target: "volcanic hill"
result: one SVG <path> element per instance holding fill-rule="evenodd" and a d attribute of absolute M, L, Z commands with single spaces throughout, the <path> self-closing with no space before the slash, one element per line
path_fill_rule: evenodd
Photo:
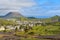
<path fill-rule="evenodd" d="M 0 16 L 0 18 L 13 18 L 24 17 L 24 16 L 20 14 L 22 13 L 17 12 L 10 12 L 4 16 Z"/>

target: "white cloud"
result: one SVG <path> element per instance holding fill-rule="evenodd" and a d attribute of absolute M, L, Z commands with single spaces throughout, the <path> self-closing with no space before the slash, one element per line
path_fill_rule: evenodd
<path fill-rule="evenodd" d="M 35 0 L 0 0 L 0 5 L 7 7 L 30 7 L 36 4 L 34 1 Z"/>
<path fill-rule="evenodd" d="M 48 15 L 52 16 L 56 15 L 60 15 L 60 10 L 50 10 L 46 12 L 46 15 L 50 16 Z"/>
<path fill-rule="evenodd" d="M 6 15 L 6 12 L 13 11 L 19 11 L 21 8 L 26 7 L 31 7 L 37 4 L 35 2 L 34 0 L 0 0 L 0 14 L 4 14 L 5 13 Z"/>
<path fill-rule="evenodd" d="M 46 13 L 60 13 L 60 10 L 50 10 Z"/>
<path fill-rule="evenodd" d="M 35 0 L 0 0 L 0 10 L 3 9 L 7 9 L 14 10 L 12 9 L 16 10 L 14 9 L 20 9 L 24 7 L 31 7 L 37 4 L 33 1 Z"/>

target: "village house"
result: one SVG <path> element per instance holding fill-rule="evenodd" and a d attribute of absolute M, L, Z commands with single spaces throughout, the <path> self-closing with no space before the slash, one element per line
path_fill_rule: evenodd
<path fill-rule="evenodd" d="M 15 20 L 16 24 L 22 24 L 21 21 L 16 20 L 16 22 Z"/>
<path fill-rule="evenodd" d="M 20 25 L 18 25 L 14 27 L 17 28 L 19 30 L 20 29 Z"/>
<path fill-rule="evenodd" d="M 15 22 L 16 20 L 17 19 L 9 18 L 11 19 L 6 19 L 7 21 L 11 21 Z"/>
<path fill-rule="evenodd" d="M 6 30 L 14 30 L 15 28 L 15 27 L 11 25 L 7 25 L 9 26 L 6 26 Z"/>
<path fill-rule="evenodd" d="M 13 25 L 9 25 L 5 26 L 6 28 L 6 30 L 15 30 L 17 28 L 19 30 L 21 26 L 19 25 L 23 25 L 24 27 L 28 26 L 29 27 L 37 26 L 37 25 L 41 26 L 42 22 L 40 21 L 25 21 L 15 20 L 16 24 L 19 24 L 14 26 Z M 0 28 L 0 32 L 2 30 L 5 30 L 4 26 L 1 26 Z M 23 31 L 25 29 L 23 28 L 20 30 Z M 8 19 L 7 19 L 8 21 L 10 20 Z"/>
<path fill-rule="evenodd" d="M 5 30 L 4 26 L 1 26 L 0 28 L 0 32 L 1 31 Z"/>

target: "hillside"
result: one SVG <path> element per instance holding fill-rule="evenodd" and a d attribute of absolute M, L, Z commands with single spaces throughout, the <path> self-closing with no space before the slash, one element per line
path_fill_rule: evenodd
<path fill-rule="evenodd" d="M 41 21 L 46 22 L 60 22 L 60 16 L 56 15 L 55 16 L 48 18 L 41 18 Z"/>
<path fill-rule="evenodd" d="M 24 16 L 20 14 L 22 13 L 16 12 L 10 12 L 4 16 L 0 16 L 0 18 L 15 18 L 22 17 Z"/>

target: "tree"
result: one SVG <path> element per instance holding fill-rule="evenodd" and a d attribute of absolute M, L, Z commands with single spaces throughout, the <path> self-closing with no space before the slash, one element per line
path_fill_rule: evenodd
<path fill-rule="evenodd" d="M 4 29 L 5 28 L 4 32 L 6 32 L 6 28 L 7 29 L 5 25 Z"/>
<path fill-rule="evenodd" d="M 15 32 L 19 30 L 18 29 L 16 26 L 15 31 Z"/>

